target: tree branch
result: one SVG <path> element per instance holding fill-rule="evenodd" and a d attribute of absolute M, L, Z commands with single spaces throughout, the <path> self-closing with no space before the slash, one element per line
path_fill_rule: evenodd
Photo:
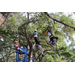
<path fill-rule="evenodd" d="M 7 13 L 3 16 L 2 17 L 0 21 L 0 27 L 1 27 L 3 23 L 4 23 L 10 12 Z M 3 19 L 3 17 L 4 17 L 4 18 Z"/>
<path fill-rule="evenodd" d="M 69 27 L 74 29 L 75 31 L 75 27 L 74 27 L 62 22 L 63 21 L 60 21 L 52 17 L 46 12 L 44 12 L 47 16 L 53 20 L 62 24 Z"/>

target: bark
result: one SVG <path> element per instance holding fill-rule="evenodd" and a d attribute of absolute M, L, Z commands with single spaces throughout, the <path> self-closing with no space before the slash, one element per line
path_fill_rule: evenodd
<path fill-rule="evenodd" d="M 30 48 L 29 57 L 32 57 L 33 53 L 33 46 L 31 41 L 28 37 L 27 34 L 26 30 L 27 31 L 28 24 L 32 22 L 34 22 L 34 20 L 31 21 L 27 20 L 29 21 L 20 26 L 22 30 L 23 34 L 25 34 L 25 37 L 27 40 Z M 26 25 L 25 30 L 24 32 L 23 30 L 23 26 Z M 28 15 L 29 15 L 29 14 L 28 13 Z M 28 18 L 29 20 L 29 17 Z"/>
<path fill-rule="evenodd" d="M 0 16 L 0 28 L 2 25 L 5 21 L 9 14 L 9 12 L 7 13 L 3 13 L 2 15 L 4 16 Z"/>
<path fill-rule="evenodd" d="M 62 24 L 69 27 L 74 29 L 75 31 L 75 27 L 69 25 L 63 22 L 56 19 L 52 17 L 46 12 L 44 12 L 47 16 L 53 20 Z"/>

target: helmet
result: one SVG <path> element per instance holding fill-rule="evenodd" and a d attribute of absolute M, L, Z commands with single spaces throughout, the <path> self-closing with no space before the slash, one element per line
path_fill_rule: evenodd
<path fill-rule="evenodd" d="M 35 31 L 37 31 L 36 28 Z"/>
<path fill-rule="evenodd" d="M 17 43 L 17 41 L 14 41 L 14 43 Z"/>
<path fill-rule="evenodd" d="M 46 32 L 48 35 L 48 30 Z"/>

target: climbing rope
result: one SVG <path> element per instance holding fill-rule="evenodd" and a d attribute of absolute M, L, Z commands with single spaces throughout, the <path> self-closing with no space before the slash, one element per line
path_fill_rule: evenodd
<path fill-rule="evenodd" d="M 35 22 L 36 20 L 36 12 L 35 14 Z M 36 28 L 36 21 L 35 23 L 35 30 Z"/>
<path fill-rule="evenodd" d="M 26 58 L 28 59 L 31 58 L 30 59 L 29 63 L 32 59 L 34 63 L 35 62 L 37 61 L 33 58 L 31 57 Z"/>

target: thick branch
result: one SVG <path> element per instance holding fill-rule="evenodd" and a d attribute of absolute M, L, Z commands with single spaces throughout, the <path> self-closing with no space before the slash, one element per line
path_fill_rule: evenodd
<path fill-rule="evenodd" d="M 2 17 L 0 21 L 0 28 L 2 25 L 5 21 L 9 14 L 9 12 L 7 13 L 3 16 Z"/>
<path fill-rule="evenodd" d="M 52 17 L 46 12 L 44 12 L 48 17 L 55 21 L 63 24 L 64 25 L 74 29 L 75 31 L 75 27 L 74 27 L 62 22 L 63 21 L 60 21 Z"/>
<path fill-rule="evenodd" d="M 20 26 L 21 29 L 24 25 L 26 25 L 25 32 L 23 32 L 23 28 L 22 31 L 25 35 L 26 38 L 30 47 L 29 57 L 33 57 L 31 56 L 33 52 L 33 48 L 31 40 L 28 38 L 26 30 L 27 30 L 28 24 L 32 22 L 36 22 L 38 20 L 33 20 L 36 18 L 30 18 L 32 19 L 28 20 L 29 21 Z"/>
<path fill-rule="evenodd" d="M 27 21 L 29 22 L 26 22 L 19 27 L 23 27 L 24 25 L 28 25 L 29 23 L 38 21 L 38 18 L 37 20 L 33 20 L 36 18 L 31 18 L 31 19 Z"/>

